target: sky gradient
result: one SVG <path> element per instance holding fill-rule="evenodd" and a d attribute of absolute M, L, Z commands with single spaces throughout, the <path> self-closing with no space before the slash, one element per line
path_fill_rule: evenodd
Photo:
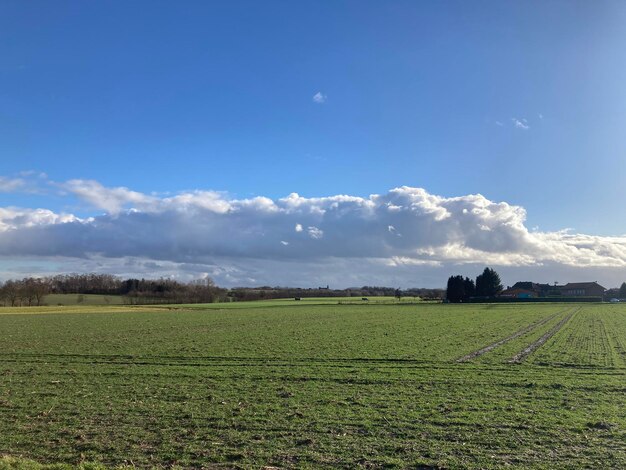
<path fill-rule="evenodd" d="M 522 278 L 540 281 L 599 280 L 609 287 L 626 280 L 626 219 L 620 212 L 626 196 L 626 47 L 626 4 L 620 1 L 578 2 L 184 2 L 5 2 L 0 9 L 0 278 L 56 272 L 95 270 L 134 275 L 213 276 L 222 285 L 262 284 L 443 286 L 449 273 L 477 274 L 485 263 L 499 267 L 509 285 Z"/>

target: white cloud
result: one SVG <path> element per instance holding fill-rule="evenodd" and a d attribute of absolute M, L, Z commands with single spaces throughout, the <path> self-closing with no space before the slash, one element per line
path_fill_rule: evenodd
<path fill-rule="evenodd" d="M 392 225 L 388 225 L 387 230 L 388 228 L 388 232 L 393 234 L 397 236 L 398 237 L 402 237 L 402 234 L 398 232 L 396 228 Z"/>
<path fill-rule="evenodd" d="M 495 123 L 496 125 L 501 127 L 505 125 L 500 121 L 497 121 L 496 119 Z"/>
<path fill-rule="evenodd" d="M 28 171 L 21 171 L 14 177 L 0 176 L 0 193 L 19 193 L 43 195 L 49 193 L 51 184 L 46 173 L 40 172 L 30 170 Z"/>
<path fill-rule="evenodd" d="M 527 122 L 527 120 L 522 118 L 521 120 L 520 120 L 516 118 L 510 118 L 513 123 L 514 127 L 519 129 L 526 130 L 530 129 L 530 127 Z"/>
<path fill-rule="evenodd" d="M 225 283 L 243 283 L 248 278 L 268 283 L 289 281 L 291 272 L 324 283 L 322 273 L 332 272 L 339 282 L 347 283 L 370 277 L 370 283 L 382 276 L 398 285 L 397 278 L 404 268 L 444 276 L 461 267 L 487 264 L 513 269 L 551 269 L 551 276 L 565 269 L 626 270 L 626 237 L 606 237 L 575 233 L 571 231 L 544 232 L 526 228 L 526 212 L 522 207 L 490 200 L 479 194 L 448 198 L 431 194 L 421 188 L 401 187 L 367 197 L 343 195 L 313 198 L 306 198 L 294 193 L 284 198 L 272 200 L 268 198 L 232 199 L 221 193 L 210 191 L 193 191 L 166 197 L 145 194 L 125 188 L 108 188 L 92 180 L 71 180 L 61 186 L 106 214 L 86 219 L 42 209 L 0 208 L 0 259 L 17 258 L 79 260 L 89 265 L 95 260 L 113 270 L 123 259 L 142 259 L 168 268 L 154 268 L 152 275 L 174 272 L 196 273 L 194 266 L 202 273 L 218 272 L 218 279 Z M 356 275 L 352 270 L 363 269 Z"/>
<path fill-rule="evenodd" d="M 25 185 L 25 181 L 20 178 L 8 178 L 0 176 L 0 192 L 4 193 L 8 193 L 16 191 L 22 189 Z"/>
<path fill-rule="evenodd" d="M 123 187 L 107 188 L 97 181 L 73 179 L 59 186 L 89 203 L 93 207 L 104 210 L 109 213 L 115 215 L 129 205 L 136 207 L 149 207 L 150 204 L 156 201 L 155 197 L 149 196 Z"/>
<path fill-rule="evenodd" d="M 47 226 L 65 223 L 78 222 L 90 222 L 94 219 L 81 219 L 70 214 L 57 214 L 52 211 L 45 209 L 23 209 L 8 207 L 4 208 L 0 207 L 0 233 L 11 230 L 26 229 L 38 226 Z"/>
<path fill-rule="evenodd" d="M 311 238 L 316 239 L 320 239 L 323 237 L 324 233 L 322 230 L 314 226 L 309 226 L 308 229 L 308 233 Z"/>
<path fill-rule="evenodd" d="M 327 98 L 327 96 L 318 91 L 312 98 L 313 102 L 317 103 L 318 104 L 322 104 L 326 102 Z"/>

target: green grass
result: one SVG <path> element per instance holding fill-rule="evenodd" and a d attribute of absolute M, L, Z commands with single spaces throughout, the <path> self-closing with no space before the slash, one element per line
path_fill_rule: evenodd
<path fill-rule="evenodd" d="M 266 465 L 290 468 L 421 467 L 464 468 L 626 468 L 626 414 L 623 410 L 626 378 L 626 307 L 619 305 L 584 305 L 561 329 L 520 365 L 506 361 L 555 326 L 571 306 L 550 304 L 445 305 L 441 304 L 332 304 L 319 299 L 308 301 L 274 301 L 183 307 L 88 307 L 75 307 L 3 310 L 0 320 L 0 456 L 0 468 L 38 468 L 34 462 L 63 465 L 108 465 L 259 468 Z M 467 363 L 458 364 L 455 360 L 558 312 L 553 320 Z"/>
<path fill-rule="evenodd" d="M 367 297 L 367 301 L 362 300 L 362 297 L 318 297 L 302 298 L 298 301 L 293 298 L 230 302 L 224 303 L 196 304 L 190 304 L 176 305 L 176 307 L 183 308 L 203 308 L 222 309 L 226 308 L 233 309 L 245 309 L 257 307 L 290 307 L 308 305 L 406 305 L 418 303 L 435 303 L 431 301 L 424 302 L 418 297 L 403 297 L 399 300 L 394 297 L 388 296 L 377 296 L 373 297 Z"/>
<path fill-rule="evenodd" d="M 83 462 L 75 465 L 58 463 L 54 464 L 44 464 L 28 459 L 0 455 L 0 470 L 70 470 L 74 469 L 85 470 L 106 470 L 106 466 L 97 463 Z M 114 467 L 121 469 L 127 469 L 134 468 L 128 465 Z"/>
<path fill-rule="evenodd" d="M 116 295 L 77 294 L 51 294 L 44 297 L 43 304 L 50 306 L 57 306 L 61 305 L 65 306 L 78 305 L 85 305 L 89 306 L 94 305 L 120 305 L 124 304 L 124 296 Z"/>

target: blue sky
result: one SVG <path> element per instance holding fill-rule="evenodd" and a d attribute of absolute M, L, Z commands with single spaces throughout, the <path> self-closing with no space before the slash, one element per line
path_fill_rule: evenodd
<path fill-rule="evenodd" d="M 112 206 L 93 203 L 64 186 L 69 180 L 93 180 L 105 188 L 127 188 L 138 193 L 165 198 L 197 191 L 217 191 L 227 200 L 242 200 L 262 196 L 276 201 L 294 192 L 309 199 L 342 194 L 365 198 L 403 186 L 425 189 L 429 194 L 449 198 L 481 193 L 488 200 L 525 208 L 525 228 L 553 234 L 570 227 L 577 233 L 616 238 L 626 234 L 626 219 L 620 214 L 626 194 L 625 126 L 626 122 L 626 2 L 609 2 L 462 2 L 40 2 L 4 1 L 0 6 L 0 174 L 7 180 L 26 180 L 23 186 L 0 193 L 0 207 L 44 209 L 85 217 L 108 213 Z M 132 197 L 121 206 L 134 209 Z"/>

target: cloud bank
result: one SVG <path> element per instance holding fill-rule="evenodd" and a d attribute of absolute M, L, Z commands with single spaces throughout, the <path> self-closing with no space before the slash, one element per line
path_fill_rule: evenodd
<path fill-rule="evenodd" d="M 65 194 L 74 195 L 86 205 L 102 212 L 89 218 L 54 212 L 47 209 L 0 208 L 0 258 L 20 264 L 14 260 L 39 260 L 43 270 L 67 270 L 69 266 L 124 273 L 147 273 L 151 275 L 211 275 L 225 285 L 260 283 L 313 285 L 335 281 L 337 286 L 383 283 L 443 286 L 447 275 L 488 264 L 521 274 L 543 271 L 549 275 L 569 272 L 595 274 L 600 270 L 620 274 L 626 273 L 626 237 L 605 237 L 561 231 L 553 232 L 529 231 L 525 225 L 526 212 L 522 207 L 490 200 L 479 194 L 456 197 L 444 197 L 428 193 L 425 189 L 404 186 L 367 197 L 344 195 L 306 198 L 294 193 L 279 199 L 260 197 L 239 200 L 214 191 L 191 191 L 169 196 L 146 194 L 122 187 L 110 188 L 92 180 L 72 180 L 57 185 Z"/>

